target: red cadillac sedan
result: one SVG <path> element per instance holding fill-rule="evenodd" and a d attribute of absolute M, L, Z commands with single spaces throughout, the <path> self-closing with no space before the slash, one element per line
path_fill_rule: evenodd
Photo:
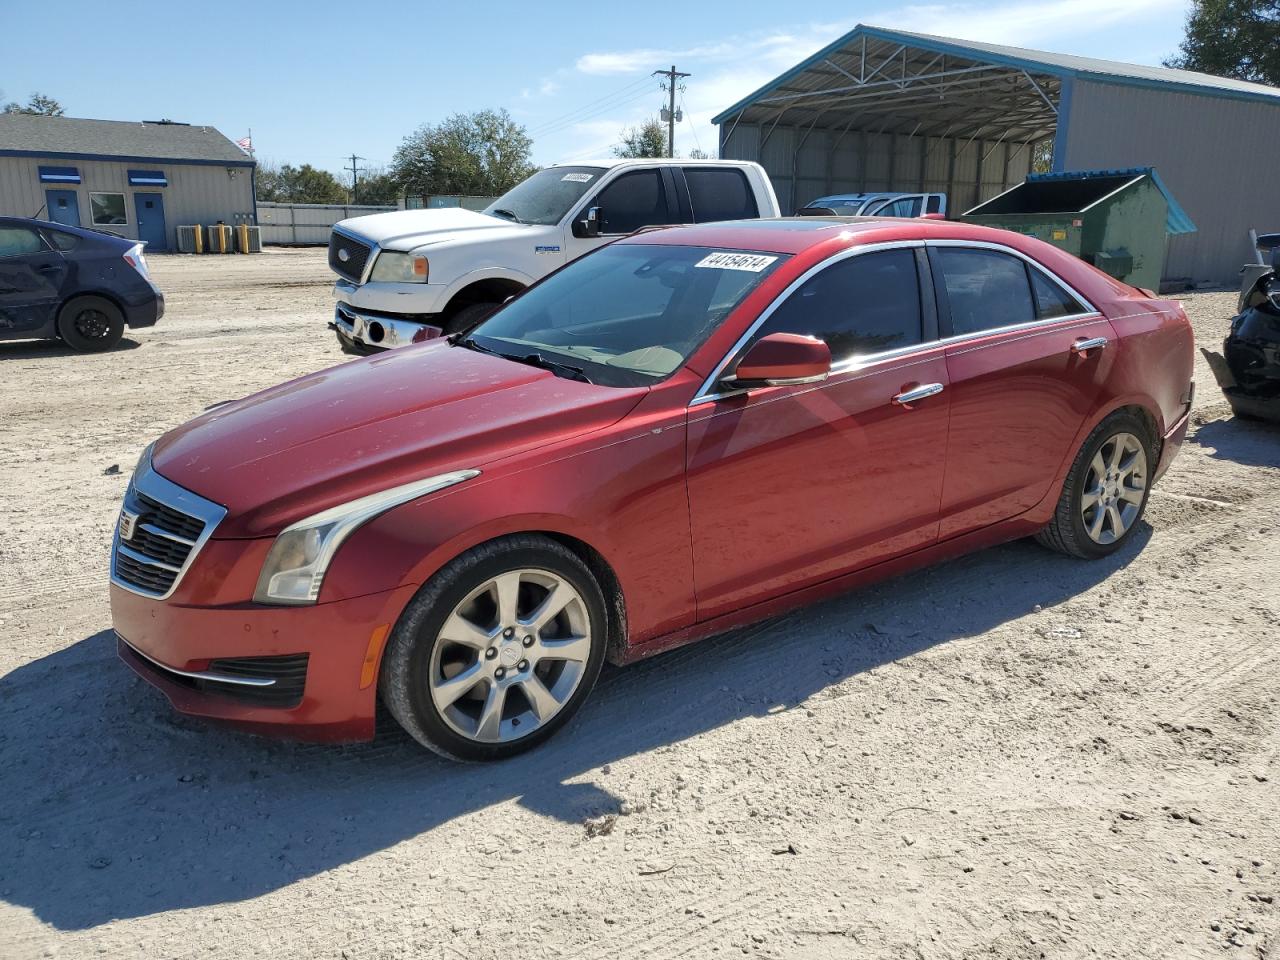
<path fill-rule="evenodd" d="M 316 739 L 371 738 L 377 698 L 421 744 L 456 759 L 493 760 L 533 747 L 566 723 L 588 695 L 605 659 L 623 664 L 893 573 L 1029 534 L 1047 546 L 1087 560 L 1108 555 L 1134 535 L 1150 490 L 1182 445 L 1192 396 L 1192 332 L 1180 306 L 1127 286 L 1047 244 L 1013 233 L 934 220 L 802 218 L 672 228 L 630 236 L 570 264 L 524 292 L 468 334 L 341 365 L 218 407 L 160 438 L 144 452 L 124 498 L 111 558 L 112 612 L 121 657 L 185 713 Z"/>

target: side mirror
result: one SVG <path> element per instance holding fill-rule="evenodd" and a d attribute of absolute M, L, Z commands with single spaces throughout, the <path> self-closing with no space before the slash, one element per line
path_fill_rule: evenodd
<path fill-rule="evenodd" d="M 592 206 L 587 209 L 585 219 L 575 222 L 573 231 L 574 235 L 580 238 L 594 238 L 600 235 L 601 208 L 597 206 Z"/>
<path fill-rule="evenodd" d="M 821 382 L 829 375 L 831 364 L 830 351 L 825 342 L 811 337 L 785 333 L 774 333 L 766 336 L 755 343 L 739 361 L 735 369 L 726 379 L 727 385 L 738 389 L 758 386 L 777 386 Z"/>

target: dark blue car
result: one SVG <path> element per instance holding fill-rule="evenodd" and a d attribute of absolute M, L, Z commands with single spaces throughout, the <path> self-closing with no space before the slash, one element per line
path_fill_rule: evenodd
<path fill-rule="evenodd" d="M 119 341 L 126 325 L 134 328 L 154 325 L 164 313 L 164 297 L 150 278 L 143 254 L 144 243 L 101 232 L 34 219 L 0 217 L 0 340 L 27 339 L 59 339 L 78 351 L 107 351 Z"/>

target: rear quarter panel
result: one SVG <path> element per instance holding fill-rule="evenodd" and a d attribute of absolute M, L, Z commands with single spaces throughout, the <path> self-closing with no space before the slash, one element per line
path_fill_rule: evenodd
<path fill-rule="evenodd" d="M 1107 304 L 1107 312 L 1117 336 L 1117 348 L 1101 407 L 1095 422 L 1121 406 L 1140 404 L 1153 415 L 1161 438 L 1170 431 L 1187 412 L 1188 393 L 1194 366 L 1194 340 L 1190 324 L 1180 304 L 1175 301 L 1147 298 L 1135 291 L 1133 295 Z"/>

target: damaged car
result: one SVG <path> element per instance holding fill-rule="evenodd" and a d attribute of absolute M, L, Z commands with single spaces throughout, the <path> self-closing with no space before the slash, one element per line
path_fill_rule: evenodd
<path fill-rule="evenodd" d="M 1280 245 L 1280 233 L 1258 236 L 1257 245 L 1260 252 L 1270 253 L 1270 266 L 1247 265 L 1236 317 L 1232 318 L 1221 356 L 1208 350 L 1202 350 L 1236 416 L 1245 419 L 1263 419 L 1280 423 Z"/>

